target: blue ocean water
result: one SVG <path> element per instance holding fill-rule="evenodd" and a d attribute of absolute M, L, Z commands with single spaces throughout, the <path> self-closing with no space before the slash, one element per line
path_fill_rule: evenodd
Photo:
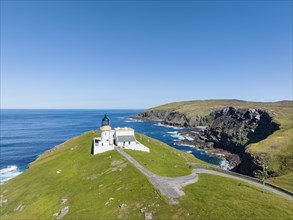
<path fill-rule="evenodd" d="M 95 129 L 98 130 L 101 124 L 101 120 L 104 114 L 108 115 L 111 121 L 111 127 L 122 127 L 126 126 L 132 128 L 136 131 L 160 140 L 180 150 L 185 151 L 194 155 L 198 158 L 213 164 L 222 165 L 226 163 L 225 159 L 215 155 L 210 154 L 203 150 L 199 150 L 186 146 L 180 146 L 175 143 L 181 138 L 178 134 L 179 128 L 163 126 L 154 122 L 144 122 L 134 121 L 129 118 L 142 110 L 14 110 L 2 109 L 1 112 L 0 161 L 0 174 L 2 183 L 24 171 L 30 162 L 34 161 L 37 157 L 45 151 L 67 140 L 84 132 Z"/>

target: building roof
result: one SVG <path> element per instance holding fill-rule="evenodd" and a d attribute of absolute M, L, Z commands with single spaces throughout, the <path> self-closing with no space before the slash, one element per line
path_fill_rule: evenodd
<path fill-rule="evenodd" d="M 128 136 L 117 136 L 117 140 L 116 138 L 117 142 L 130 142 L 128 141 L 132 142 L 136 140 L 135 139 L 134 136 L 130 135 Z"/>
<path fill-rule="evenodd" d="M 114 129 L 117 131 L 132 131 L 133 129 L 128 127 L 124 127 L 122 128 L 118 127 Z"/>

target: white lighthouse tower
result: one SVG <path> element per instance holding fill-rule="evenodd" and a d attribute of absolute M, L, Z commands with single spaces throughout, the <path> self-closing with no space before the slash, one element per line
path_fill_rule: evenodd
<path fill-rule="evenodd" d="M 110 123 L 110 119 L 109 119 L 106 114 L 102 120 L 102 125 L 100 129 L 101 131 L 101 137 L 99 138 L 94 138 L 94 145 L 93 154 L 101 153 L 106 151 L 113 150 L 114 148 L 113 137 L 114 139 L 114 132 L 115 131 L 111 130 Z"/>
<path fill-rule="evenodd" d="M 101 141 L 104 145 L 105 146 L 113 145 L 113 139 L 114 133 L 111 129 L 110 125 L 110 121 L 108 117 L 107 116 L 106 114 L 102 120 L 102 125 L 100 131 L 101 129 Z"/>

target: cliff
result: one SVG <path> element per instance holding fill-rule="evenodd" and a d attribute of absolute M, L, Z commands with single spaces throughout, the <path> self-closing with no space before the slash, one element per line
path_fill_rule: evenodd
<path fill-rule="evenodd" d="M 251 143 L 259 142 L 264 139 L 270 135 L 275 131 L 279 129 L 279 124 L 273 121 L 272 117 L 265 110 L 261 109 L 237 109 L 233 107 L 228 107 L 211 113 L 212 117 L 212 122 L 209 126 L 206 132 L 207 139 L 214 142 L 216 147 L 224 149 L 242 156 L 246 150 L 245 147 Z"/>
<path fill-rule="evenodd" d="M 164 124 L 180 126 L 193 129 L 197 126 L 208 126 L 204 134 L 198 135 L 200 139 L 196 139 L 192 142 L 199 147 L 204 148 L 210 147 L 212 142 L 214 147 L 226 150 L 240 156 L 241 162 L 235 169 L 235 171 L 254 176 L 260 176 L 263 163 L 268 167 L 270 176 L 279 176 L 292 172 L 293 149 L 292 142 L 293 125 L 292 106 L 293 101 L 285 101 L 272 103 L 258 102 L 247 102 L 239 100 L 209 100 L 205 101 L 193 101 L 172 103 L 150 109 L 140 113 L 136 117 L 137 119 L 155 121 L 160 121 Z"/>
<path fill-rule="evenodd" d="M 162 121 L 165 125 L 179 126 L 192 128 L 197 126 L 201 126 L 208 125 L 211 120 L 211 116 L 207 115 L 208 116 L 202 116 L 198 115 L 190 116 L 184 113 L 176 111 L 160 110 L 150 109 L 152 110 L 142 112 L 140 113 L 136 116 L 133 118 L 141 119 L 145 121 Z"/>

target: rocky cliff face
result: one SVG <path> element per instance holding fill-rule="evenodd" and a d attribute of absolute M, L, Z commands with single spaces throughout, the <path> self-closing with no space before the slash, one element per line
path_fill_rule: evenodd
<path fill-rule="evenodd" d="M 245 153 L 245 148 L 248 144 L 258 142 L 264 139 L 278 129 L 279 129 L 279 125 L 273 121 L 272 117 L 263 109 L 237 109 L 233 107 L 228 107 L 221 110 L 216 111 L 212 113 L 213 117 L 213 121 L 207 130 L 206 134 L 209 140 L 215 143 L 215 146 L 223 149 L 228 150 L 233 153 L 236 153 L 241 156 Z"/>
<path fill-rule="evenodd" d="M 185 127 L 190 128 L 192 128 L 198 126 L 205 126 L 209 124 L 211 117 L 210 115 L 206 116 L 187 116 L 186 114 L 175 111 L 154 110 L 150 110 L 148 111 L 142 112 L 140 113 L 136 116 L 133 118 L 139 119 L 145 121 L 160 121 L 164 124 L 168 125 Z"/>
<path fill-rule="evenodd" d="M 248 152 L 244 152 L 243 156 L 242 154 L 241 163 L 237 166 L 232 169 L 232 170 L 236 172 L 255 177 L 261 177 L 262 175 L 264 161 L 262 159 L 264 158 L 260 158 Z M 269 175 L 273 175 L 273 174 L 269 169 L 267 173 Z"/>
<path fill-rule="evenodd" d="M 186 114 L 175 111 L 150 110 L 141 113 L 135 118 L 147 121 L 161 121 L 165 124 L 190 128 L 193 128 L 197 126 L 208 126 L 204 133 L 204 142 L 208 143 L 213 142 L 215 148 L 223 149 L 237 155 L 241 158 L 241 162 L 235 169 L 235 171 L 243 173 L 247 175 L 256 176 L 262 168 L 261 165 L 261 158 L 257 158 L 246 151 L 246 147 L 251 143 L 259 142 L 264 139 L 275 131 L 279 129 L 279 124 L 273 121 L 272 117 L 265 110 L 257 108 L 249 109 L 237 109 L 233 107 L 228 107 L 211 112 L 208 116 L 187 116 Z M 201 143 L 203 140 L 194 140 L 195 143 Z"/>

